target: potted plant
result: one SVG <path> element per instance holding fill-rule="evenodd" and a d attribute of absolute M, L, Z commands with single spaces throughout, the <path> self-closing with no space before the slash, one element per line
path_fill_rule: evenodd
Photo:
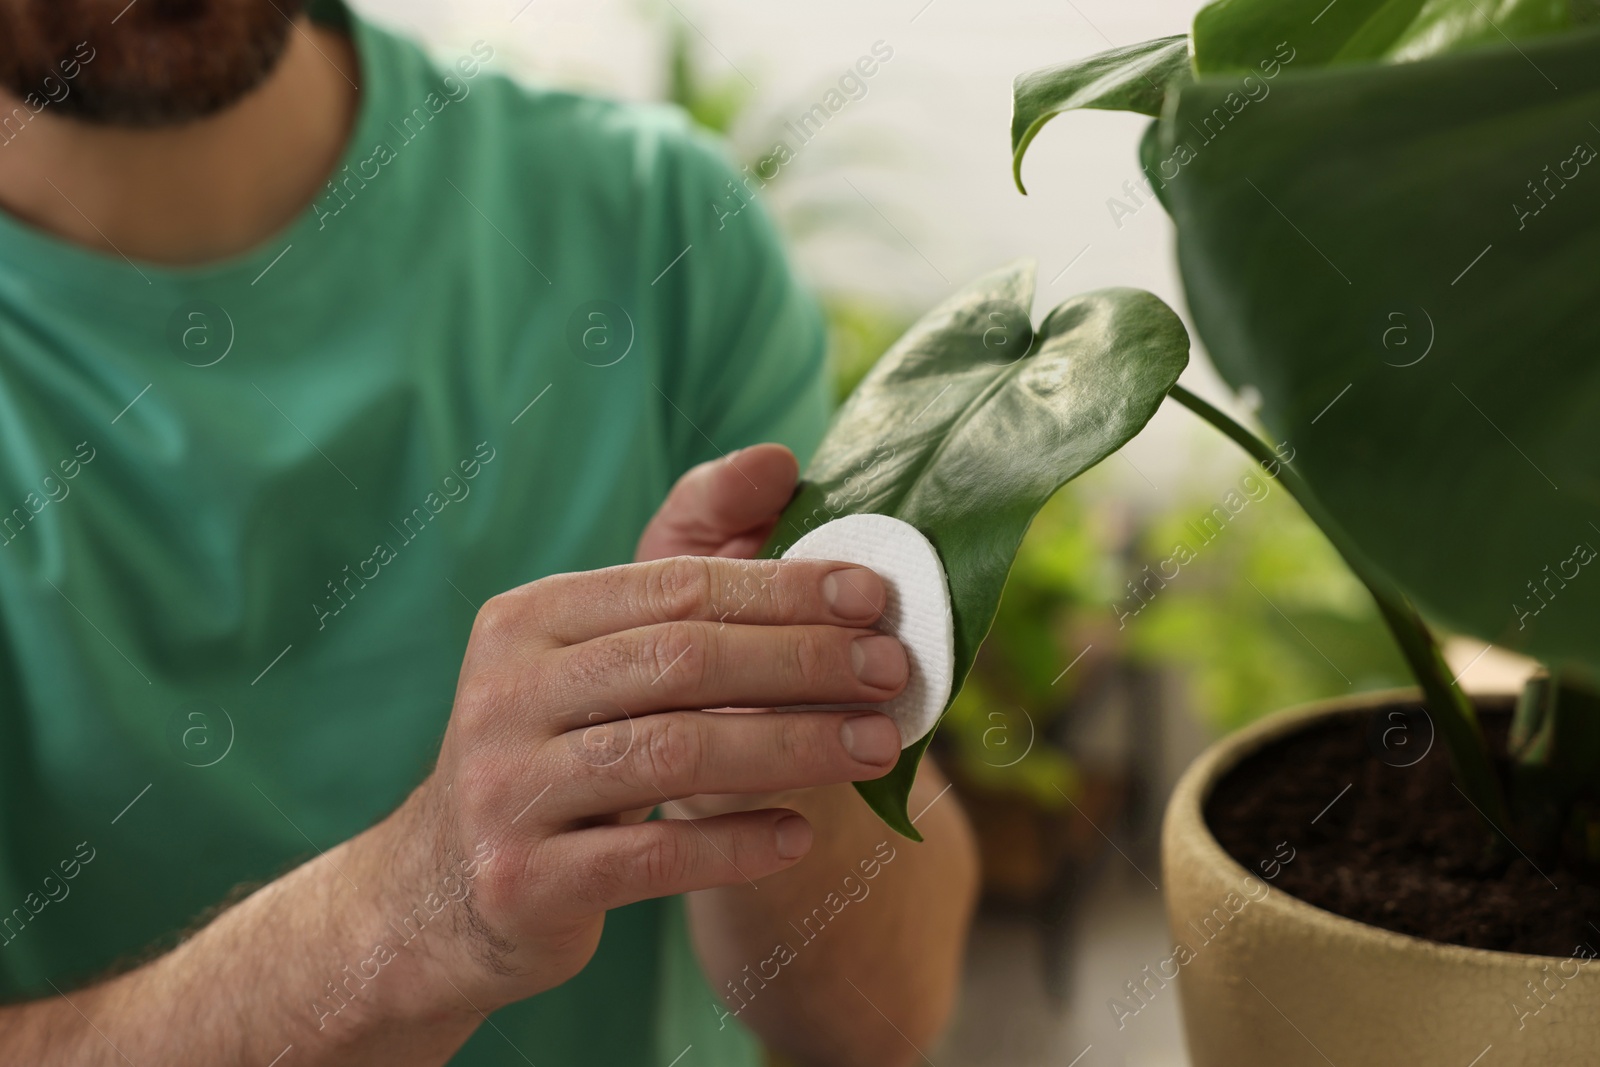
<path fill-rule="evenodd" d="M 1158 199 L 1177 223 L 1179 263 L 1194 323 L 1225 380 L 1258 391 L 1268 442 L 1176 384 L 1189 343 L 1178 317 L 1148 293 L 1113 289 L 1073 298 L 1031 326 L 1032 269 L 1019 264 L 981 280 L 935 309 L 890 350 L 845 403 L 766 550 L 775 555 L 813 525 L 852 511 L 886 512 L 917 525 L 937 547 L 950 575 L 959 687 L 993 618 L 1006 573 L 1030 519 L 1056 489 L 1131 439 L 1168 395 L 1232 438 L 1299 502 L 1371 593 L 1419 689 L 1282 713 L 1220 743 L 1191 768 L 1170 802 L 1162 847 L 1174 951 L 1129 983 L 1111 1009 L 1123 1021 L 1179 976 L 1190 1050 L 1196 1065 L 1582 1064 L 1600 1044 L 1600 877 L 1600 578 L 1589 574 L 1600 544 L 1600 324 L 1589 282 L 1600 248 L 1600 184 L 1590 171 L 1600 140 L 1600 32 L 1595 5 L 1570 0 L 1219 0 L 1197 14 L 1192 33 L 1119 49 L 1017 79 L 1012 140 L 1016 167 L 1045 122 L 1075 108 L 1127 109 L 1152 116 L 1129 200 Z M 1446 669 L 1425 619 L 1537 658 L 1545 667 L 1516 697 L 1468 699 Z M 891 826 L 916 838 L 905 800 L 927 736 L 884 778 L 857 787 Z"/>
<path fill-rule="evenodd" d="M 1026 147 L 1055 114 L 1083 107 L 1135 110 L 1155 117 L 1142 142 L 1140 177 L 1107 205 L 1114 218 L 1157 198 L 1177 223 L 1180 268 L 1194 321 L 1218 368 L 1231 385 L 1258 389 L 1274 448 L 1180 387 L 1170 394 L 1239 443 L 1296 497 L 1371 591 L 1421 690 L 1284 712 L 1220 743 L 1191 768 L 1170 800 L 1162 847 L 1173 950 L 1110 1003 L 1120 1022 L 1178 977 L 1190 1050 L 1196 1064 L 1574 1064 L 1591 1062 L 1600 1034 L 1600 926 L 1600 582 L 1583 582 L 1600 542 L 1596 448 L 1600 329 L 1587 270 L 1600 250 L 1600 192 L 1581 185 L 1600 139 L 1600 40 L 1589 4 L 1221 0 L 1198 13 L 1191 34 L 1125 47 L 1017 79 L 1012 137 L 1017 181 Z M 1444 667 L 1421 616 L 1538 658 L 1545 667 L 1516 698 L 1467 700 Z"/>

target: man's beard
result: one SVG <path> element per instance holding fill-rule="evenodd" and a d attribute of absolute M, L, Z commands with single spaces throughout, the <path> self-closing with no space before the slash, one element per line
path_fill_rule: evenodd
<path fill-rule="evenodd" d="M 282 57 L 304 0 L 133 0 L 0 0 L 0 87 L 37 111 L 47 106 L 55 114 L 106 125 L 144 127 L 175 125 L 215 114 L 241 99 L 265 80 Z"/>

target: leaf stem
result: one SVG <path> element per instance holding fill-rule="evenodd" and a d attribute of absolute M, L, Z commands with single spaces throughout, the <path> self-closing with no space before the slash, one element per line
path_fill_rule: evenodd
<path fill-rule="evenodd" d="M 1474 707 L 1450 674 L 1432 636 L 1413 604 L 1369 563 L 1296 472 L 1268 444 L 1219 409 L 1177 384 L 1168 395 L 1227 436 L 1270 471 L 1275 467 L 1284 486 L 1368 590 L 1424 694 L 1428 706 L 1438 713 L 1434 720 L 1450 754 L 1457 778 L 1466 794 L 1499 833 L 1506 834 L 1510 824 L 1501 787 L 1493 769 Z"/>

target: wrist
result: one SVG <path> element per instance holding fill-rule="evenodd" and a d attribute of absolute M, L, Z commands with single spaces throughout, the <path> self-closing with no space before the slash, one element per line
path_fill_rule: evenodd
<path fill-rule="evenodd" d="M 453 991 L 425 953 L 419 937 L 408 947 L 388 923 L 393 911 L 383 850 L 390 846 L 376 826 L 262 887 L 156 961 L 82 995 L 110 998 L 125 1011 L 147 1010 L 151 1003 L 253 1004 L 242 1025 L 220 1026 L 203 1011 L 188 1039 L 192 1048 L 227 1048 L 227 1062 L 270 1062 L 288 1047 L 296 1049 L 297 1062 L 360 1067 L 370 1064 L 443 1064 L 475 1030 L 483 1018 Z"/>
<path fill-rule="evenodd" d="M 424 800 L 421 789 L 388 818 L 327 854 L 359 888 L 344 896 L 351 904 L 330 910 L 329 940 L 349 947 L 318 989 L 312 1012 L 321 1031 L 349 1023 L 352 1029 L 430 1026 L 471 1030 L 483 1021 L 478 1009 L 491 1010 L 475 992 L 475 966 L 463 944 L 463 932 L 471 927 L 470 903 L 471 883 L 482 871 L 482 860 L 451 858 L 448 849 L 437 847 L 430 822 L 419 817 Z M 333 891 L 350 888 L 342 875 Z"/>

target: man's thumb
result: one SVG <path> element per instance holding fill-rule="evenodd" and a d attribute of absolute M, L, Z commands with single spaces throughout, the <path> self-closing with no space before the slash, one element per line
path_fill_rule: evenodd
<path fill-rule="evenodd" d="M 694 467 L 679 479 L 641 538 L 637 557 L 640 561 L 684 554 L 717 555 L 734 540 L 763 539 L 792 495 L 799 471 L 795 455 L 784 445 L 769 443 L 756 445 Z"/>

